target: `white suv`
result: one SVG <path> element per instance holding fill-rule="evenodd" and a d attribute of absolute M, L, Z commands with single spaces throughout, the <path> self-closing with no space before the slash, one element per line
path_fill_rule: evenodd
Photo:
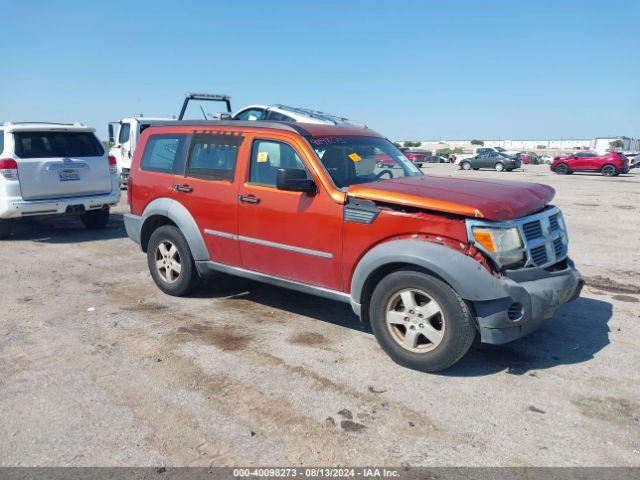
<path fill-rule="evenodd" d="M 6 123 L 0 126 L 0 238 L 7 238 L 10 234 L 12 221 L 20 217 L 59 214 L 77 214 L 86 227 L 92 229 L 103 228 L 108 222 L 111 206 L 117 204 L 120 198 L 119 180 L 114 159 L 107 156 L 93 129 L 79 124 L 28 123 Z"/>

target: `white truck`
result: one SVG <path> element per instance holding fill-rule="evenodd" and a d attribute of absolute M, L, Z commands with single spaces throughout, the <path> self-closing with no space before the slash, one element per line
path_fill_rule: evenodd
<path fill-rule="evenodd" d="M 133 154 L 140 135 L 149 125 L 165 121 L 176 121 L 176 117 L 145 117 L 141 115 L 135 115 L 131 117 L 126 117 L 116 122 L 110 122 L 108 126 L 109 134 L 109 141 L 112 146 L 109 151 L 109 156 L 114 158 L 117 166 L 118 174 L 120 176 L 121 186 L 125 186 L 128 179 Z M 231 108 L 230 97 L 226 95 L 198 93 L 187 93 L 177 120 L 183 119 L 190 101 L 196 100 L 220 102 L 224 102 L 227 112 L 220 114 L 207 114 L 201 106 L 200 108 L 205 119 L 218 118 L 218 119 L 231 118 Z"/>

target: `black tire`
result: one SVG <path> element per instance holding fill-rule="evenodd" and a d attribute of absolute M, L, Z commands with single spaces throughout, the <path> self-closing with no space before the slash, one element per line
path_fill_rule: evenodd
<path fill-rule="evenodd" d="M 471 169 L 471 165 L 469 162 L 465 161 L 464 161 L 460 163 L 460 168 L 463 170 L 469 170 Z"/>
<path fill-rule="evenodd" d="M 478 170 L 480 169 L 478 168 L 473 168 L 473 170 L 477 171 Z"/>
<path fill-rule="evenodd" d="M 511 172 L 514 170 L 512 169 L 507 168 L 506 170 L 507 172 Z"/>
<path fill-rule="evenodd" d="M 101 229 L 105 228 L 109 220 L 110 214 L 110 208 L 103 208 L 105 209 L 95 210 L 89 211 L 81 215 L 81 220 L 85 227 L 92 230 L 97 229 Z"/>
<path fill-rule="evenodd" d="M 612 177 L 610 176 L 615 176 L 617 172 L 615 166 L 610 164 L 607 164 L 602 167 L 601 171 L 602 175 Z"/>
<path fill-rule="evenodd" d="M 0 239 L 6 239 L 10 237 L 12 224 L 12 220 L 8 219 L 0 219 Z"/>
<path fill-rule="evenodd" d="M 505 170 L 505 167 L 503 163 L 502 162 L 498 162 L 494 165 L 494 169 L 498 172 L 501 172 Z"/>
<path fill-rule="evenodd" d="M 370 314 L 371 326 L 376 337 L 383 350 L 397 363 L 405 367 L 424 372 L 436 372 L 446 369 L 462 358 L 472 345 L 476 333 L 476 329 L 469 308 L 453 289 L 443 282 L 425 273 L 409 270 L 400 270 L 390 274 L 381 280 L 374 290 L 370 305 Z M 442 334 L 438 344 L 430 347 L 426 336 L 422 337 L 426 344 L 417 347 L 426 349 L 421 352 L 412 351 L 401 344 L 398 338 L 398 326 L 393 327 L 387 323 L 387 312 L 399 292 L 407 289 L 414 289 L 426 293 L 439 307 L 439 313 L 434 318 L 440 322 Z M 427 323 L 424 319 L 417 319 L 415 314 L 421 311 L 422 306 L 408 312 L 413 321 Z M 424 325 L 420 323 L 412 326 L 414 331 Z M 404 311 L 400 310 L 400 315 L 405 315 Z M 418 332 L 416 338 L 421 337 Z M 432 320 L 428 321 L 433 326 Z"/>
<path fill-rule="evenodd" d="M 567 164 L 565 163 L 559 163 L 555 168 L 555 173 L 561 175 L 563 175 L 571 173 Z"/>
<path fill-rule="evenodd" d="M 152 232 L 147 248 L 147 257 L 149 270 L 154 281 L 160 290 L 169 295 L 176 296 L 184 296 L 190 293 L 198 286 L 200 279 L 191 253 L 187 242 L 182 233 L 177 227 L 170 225 L 164 225 Z M 176 261 L 180 267 L 178 274 L 174 269 L 167 267 L 160 269 L 157 262 L 169 262 L 167 256 L 162 254 L 162 243 L 166 251 L 172 249 L 168 245 L 175 246 L 177 251 L 172 258 L 172 266 Z"/>

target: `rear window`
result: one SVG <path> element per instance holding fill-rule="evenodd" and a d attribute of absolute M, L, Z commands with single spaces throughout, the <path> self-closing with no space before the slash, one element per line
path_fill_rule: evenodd
<path fill-rule="evenodd" d="M 0 130 L 0 154 L 3 152 L 4 148 L 4 131 L 2 130 Z"/>
<path fill-rule="evenodd" d="M 187 170 L 187 175 L 193 177 L 211 180 L 222 180 L 233 181 L 238 151 L 238 149 L 245 138 L 237 134 L 233 135 L 220 133 L 208 133 L 197 133 L 193 135 Z"/>
<path fill-rule="evenodd" d="M 141 163 L 142 170 L 180 174 L 184 172 L 185 147 L 187 143 L 187 135 L 175 134 L 177 135 L 154 135 L 150 136 L 146 144 Z"/>
<path fill-rule="evenodd" d="M 75 157 L 96 157 L 104 155 L 104 149 L 93 133 L 89 132 L 61 132 L 40 131 L 36 132 L 18 132 L 14 133 L 15 143 L 15 152 L 18 157 L 23 158 Z"/>

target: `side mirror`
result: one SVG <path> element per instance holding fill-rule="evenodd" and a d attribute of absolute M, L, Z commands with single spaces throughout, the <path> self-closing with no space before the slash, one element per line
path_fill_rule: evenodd
<path fill-rule="evenodd" d="M 277 170 L 276 185 L 277 189 L 282 190 L 304 192 L 316 194 L 317 188 L 315 182 L 307 177 L 306 171 L 302 169 L 292 168 L 281 168 Z"/>
<path fill-rule="evenodd" d="M 231 120 L 232 118 L 231 114 L 229 113 L 221 113 L 220 116 L 220 120 Z"/>

